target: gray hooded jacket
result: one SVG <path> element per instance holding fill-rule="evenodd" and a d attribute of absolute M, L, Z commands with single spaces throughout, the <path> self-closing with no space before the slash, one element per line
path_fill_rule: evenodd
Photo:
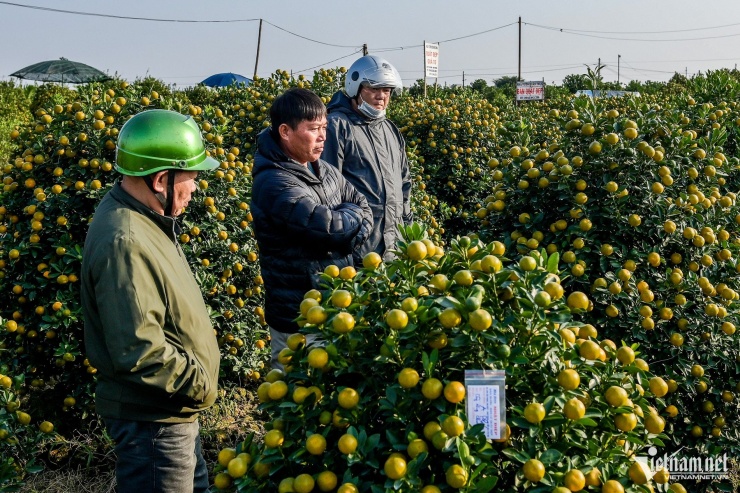
<path fill-rule="evenodd" d="M 353 110 L 349 97 L 341 91 L 337 91 L 328 104 L 328 128 L 322 159 L 338 168 L 348 181 L 365 196 L 372 211 L 375 226 L 370 237 L 355 255 L 355 263 L 359 263 L 364 255 L 372 251 L 379 253 L 387 260 L 394 256 L 389 251 L 395 248 L 396 241 L 400 236 L 397 225 L 412 221 L 410 204 L 411 182 L 410 172 L 404 138 L 394 123 L 384 117 L 374 120 L 365 118 Z"/>

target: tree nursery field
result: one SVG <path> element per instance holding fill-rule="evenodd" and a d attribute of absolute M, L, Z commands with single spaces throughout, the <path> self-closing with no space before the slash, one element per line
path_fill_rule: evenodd
<path fill-rule="evenodd" d="M 287 371 L 270 370 L 263 284 L 249 206 L 255 136 L 268 125 L 270 102 L 289 86 L 310 87 L 326 101 L 342 86 L 344 69 L 321 69 L 309 80 L 279 71 L 246 87 L 171 89 L 155 79 L 117 80 L 69 88 L 0 86 L 2 192 L 0 204 L 0 490 L 20 490 L 35 475 L 90 465 L 89 455 L 110 446 L 101 432 L 84 454 L 69 449 L 68 440 L 83 430 L 98 430 L 93 401 L 96 369 L 85 358 L 78 279 L 85 235 L 95 207 L 117 178 L 113 166 L 118 130 L 131 115 L 153 108 L 171 109 L 194 116 L 220 169 L 199 177 L 199 189 L 183 217 L 180 241 L 208 306 L 222 352 L 220 411 L 227 416 L 238 395 L 259 406 L 249 411 L 254 427 L 206 441 L 214 485 L 218 490 L 246 492 L 590 492 L 616 493 L 737 491 L 738 483 L 740 360 L 740 216 L 740 73 L 725 70 L 644 87 L 640 97 L 588 99 L 551 87 L 546 101 L 515 104 L 498 89 L 428 88 L 425 98 L 417 85 L 392 101 L 389 114 L 404 134 L 412 167 L 414 224 L 406 225 L 393 262 L 369 254 L 361 269 L 326 269 L 323 289 L 308 291 L 296 317 L 301 330 L 280 357 Z M 468 370 L 496 370 L 505 380 L 499 438 L 489 438 L 484 423 L 470 419 Z M 687 477 L 686 461 L 660 462 L 673 454 L 716 464 L 711 480 Z M 327 342 L 324 347 L 305 347 L 305 334 L 320 333 Z M 583 79 L 598 86 L 598 70 Z"/>

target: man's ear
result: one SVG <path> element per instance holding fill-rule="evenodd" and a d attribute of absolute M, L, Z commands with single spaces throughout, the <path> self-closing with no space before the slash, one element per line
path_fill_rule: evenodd
<path fill-rule="evenodd" d="M 292 129 L 290 128 L 288 124 L 284 123 L 278 127 L 278 132 L 281 138 L 281 139 L 288 140 L 289 134 L 289 133 Z"/>
<path fill-rule="evenodd" d="M 166 189 L 167 185 L 167 176 L 168 174 L 166 170 L 155 173 L 151 175 L 152 181 L 152 186 L 157 193 L 164 193 Z"/>

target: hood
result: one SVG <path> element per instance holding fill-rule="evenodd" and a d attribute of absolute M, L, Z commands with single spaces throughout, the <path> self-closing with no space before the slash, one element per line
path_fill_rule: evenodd
<path fill-rule="evenodd" d="M 359 124 L 365 123 L 366 124 L 371 124 L 382 121 L 386 118 L 370 119 L 363 116 L 357 112 L 352 107 L 351 100 L 342 90 L 335 92 L 327 106 L 327 112 L 330 114 L 334 112 L 345 114 L 352 123 Z"/>
<path fill-rule="evenodd" d="M 261 172 L 268 169 L 280 169 L 289 171 L 301 177 L 305 181 L 309 183 L 321 183 L 321 175 L 320 166 L 313 167 L 319 175 L 314 175 L 308 168 L 291 160 L 283 151 L 271 135 L 271 126 L 261 131 L 257 137 L 257 149 L 255 153 L 252 175 L 255 177 Z"/>

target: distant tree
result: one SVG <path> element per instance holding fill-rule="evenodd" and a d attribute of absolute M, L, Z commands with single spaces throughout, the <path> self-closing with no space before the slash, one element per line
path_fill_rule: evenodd
<path fill-rule="evenodd" d="M 519 77 L 515 76 L 505 76 L 498 79 L 494 80 L 494 85 L 496 89 L 500 91 L 508 97 L 514 98 L 516 90 L 516 83 Z"/>
<path fill-rule="evenodd" d="M 658 93 L 666 88 L 666 84 L 662 82 L 650 81 L 649 80 L 644 82 L 636 81 L 632 80 L 627 86 L 626 89 L 630 91 L 637 91 L 643 94 L 654 94 Z"/>
<path fill-rule="evenodd" d="M 483 93 L 488 86 L 486 81 L 483 79 L 478 79 L 474 81 L 469 85 L 470 89 L 479 92 Z"/>
<path fill-rule="evenodd" d="M 141 85 L 142 88 L 145 88 L 150 91 L 154 91 L 158 92 L 160 96 L 169 97 L 171 96 L 173 91 L 173 87 L 166 84 L 162 81 L 152 76 L 148 75 L 144 77 L 136 79 L 136 83 Z"/>
<path fill-rule="evenodd" d="M 545 85 L 545 98 L 548 100 L 557 98 L 562 96 L 571 95 L 570 91 L 566 88 L 562 86 L 552 85 Z"/>
<path fill-rule="evenodd" d="M 411 96 L 416 96 L 423 95 L 424 93 L 424 88 L 425 80 L 423 79 L 417 79 L 414 84 L 410 87 L 409 87 L 408 91 Z"/>
<path fill-rule="evenodd" d="M 626 85 L 625 90 L 635 92 L 644 92 L 642 83 L 640 81 L 636 80 L 632 80 Z"/>
<path fill-rule="evenodd" d="M 568 90 L 572 94 L 576 93 L 578 90 L 587 89 L 587 85 L 588 77 L 584 74 L 571 74 L 566 76 L 563 80 L 562 86 Z"/>
<path fill-rule="evenodd" d="M 501 108 L 509 108 L 513 107 L 514 101 L 514 94 L 508 95 L 503 91 L 490 86 L 485 96 L 488 101 L 494 106 Z"/>
<path fill-rule="evenodd" d="M 688 82 L 688 80 L 684 75 L 680 74 L 676 71 L 674 74 L 668 82 L 668 84 L 672 84 L 677 85 L 686 86 Z"/>
<path fill-rule="evenodd" d="M 600 84 L 600 89 L 603 90 L 612 90 L 619 91 L 624 90 L 624 88 L 621 83 L 619 83 L 615 81 L 603 82 L 603 80 Z"/>
<path fill-rule="evenodd" d="M 494 85 L 500 89 L 512 86 L 516 88 L 516 83 L 518 80 L 518 76 L 504 76 L 500 78 L 495 80 L 494 81 Z"/>

